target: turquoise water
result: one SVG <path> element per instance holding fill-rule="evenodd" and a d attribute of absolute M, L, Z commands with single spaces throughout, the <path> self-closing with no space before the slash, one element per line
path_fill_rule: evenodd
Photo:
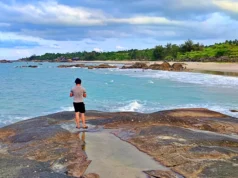
<path fill-rule="evenodd" d="M 74 81 L 76 77 L 80 77 L 83 81 L 83 85 L 87 91 L 88 97 L 85 101 L 88 110 L 112 111 L 126 111 L 151 112 L 168 109 L 194 107 L 202 107 L 218 111 L 238 118 L 238 113 L 231 113 L 229 109 L 238 109 L 238 78 L 205 74 L 180 72 L 149 71 L 109 69 L 92 70 L 75 68 L 59 69 L 56 63 L 44 63 L 36 69 L 28 68 L 15 68 L 15 66 L 29 65 L 32 63 L 13 63 L 11 64 L 0 64 L 0 126 L 7 125 L 24 119 L 56 112 L 63 111 L 73 110 L 72 104 L 72 100 L 69 96 L 70 89 L 74 86 Z"/>

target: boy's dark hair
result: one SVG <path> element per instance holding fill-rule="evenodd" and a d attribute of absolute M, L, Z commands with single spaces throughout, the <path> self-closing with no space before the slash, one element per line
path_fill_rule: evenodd
<path fill-rule="evenodd" d="M 76 84 L 81 84 L 81 79 L 77 78 L 75 81 Z"/>

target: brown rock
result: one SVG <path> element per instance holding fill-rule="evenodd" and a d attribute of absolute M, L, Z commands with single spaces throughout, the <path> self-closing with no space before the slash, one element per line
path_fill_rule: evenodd
<path fill-rule="evenodd" d="M 7 60 L 0 60 L 0 63 L 13 63 L 11 61 Z"/>
<path fill-rule="evenodd" d="M 94 66 L 88 66 L 88 69 L 94 69 Z"/>
<path fill-rule="evenodd" d="M 101 64 L 97 66 L 87 66 L 89 70 L 90 69 L 95 69 L 93 68 L 99 69 L 112 68 L 116 68 L 118 67 L 107 64 Z"/>
<path fill-rule="evenodd" d="M 30 65 L 28 66 L 18 66 L 15 68 L 38 68 L 38 66 Z"/>
<path fill-rule="evenodd" d="M 100 178 L 100 176 L 99 175 L 94 173 L 89 173 L 91 174 L 88 174 L 82 177 L 85 178 Z"/>
<path fill-rule="evenodd" d="M 170 70 L 171 69 L 171 65 L 167 62 L 163 62 L 160 66 L 160 70 Z"/>
<path fill-rule="evenodd" d="M 81 68 L 85 67 L 85 64 L 77 64 L 73 65 L 59 65 L 58 68 L 69 68 L 74 67 Z"/>
<path fill-rule="evenodd" d="M 145 171 L 143 172 L 152 177 L 159 178 L 176 178 L 176 175 L 171 171 L 164 171 L 159 170 L 155 171 Z"/>
<path fill-rule="evenodd" d="M 89 165 L 91 162 L 92 161 L 87 161 L 84 163 L 79 164 L 78 162 L 77 162 L 68 166 L 67 168 L 68 170 L 68 175 L 76 177 L 80 177 L 83 176 L 83 175 L 87 169 Z"/>
<path fill-rule="evenodd" d="M 122 69 L 147 69 L 148 67 L 146 63 L 137 62 L 131 66 L 123 66 Z"/>
<path fill-rule="evenodd" d="M 160 70 L 161 69 L 160 65 L 161 66 L 160 64 L 153 64 L 149 66 L 149 69 L 156 70 Z"/>
<path fill-rule="evenodd" d="M 180 63 L 174 63 L 172 66 L 173 70 L 178 71 L 182 71 L 184 68 L 182 64 Z"/>
<path fill-rule="evenodd" d="M 229 110 L 232 112 L 238 112 L 238 110 Z"/>
<path fill-rule="evenodd" d="M 100 64 L 100 65 L 93 67 L 96 68 L 118 68 L 116 66 L 112 66 L 108 64 Z"/>

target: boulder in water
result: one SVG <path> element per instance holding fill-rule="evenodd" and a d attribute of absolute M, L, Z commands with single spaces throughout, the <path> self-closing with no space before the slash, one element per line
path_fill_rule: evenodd
<path fill-rule="evenodd" d="M 0 60 L 0 63 L 13 63 L 11 61 L 7 60 Z"/>
<path fill-rule="evenodd" d="M 184 68 L 182 64 L 180 63 L 175 63 L 172 65 L 172 69 L 176 71 L 180 71 L 184 70 Z"/>
<path fill-rule="evenodd" d="M 148 67 L 146 63 L 138 62 L 136 62 L 136 63 L 130 66 L 123 66 L 122 69 L 147 69 Z"/>
<path fill-rule="evenodd" d="M 160 70 L 171 70 L 171 65 L 167 62 L 163 62 L 160 66 Z"/>
<path fill-rule="evenodd" d="M 77 64 L 73 65 L 59 65 L 58 68 L 69 68 L 74 67 L 81 68 L 85 67 L 85 64 Z"/>
<path fill-rule="evenodd" d="M 15 68 L 38 68 L 38 66 L 34 65 L 31 65 L 27 66 L 18 66 Z"/>
<path fill-rule="evenodd" d="M 153 64 L 149 66 L 149 69 L 156 70 L 161 70 L 160 66 L 162 65 L 159 64 Z"/>
<path fill-rule="evenodd" d="M 94 68 L 100 68 L 98 69 L 109 68 L 116 68 L 118 67 L 107 64 L 101 64 L 97 66 L 94 66 Z"/>

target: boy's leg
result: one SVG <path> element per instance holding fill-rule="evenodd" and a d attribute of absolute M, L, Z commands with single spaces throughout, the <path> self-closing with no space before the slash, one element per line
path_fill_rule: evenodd
<path fill-rule="evenodd" d="M 79 112 L 75 112 L 75 117 L 76 125 L 79 129 L 80 127 L 80 123 L 79 116 Z"/>
<path fill-rule="evenodd" d="M 83 113 L 81 113 L 81 118 L 83 123 L 83 127 L 86 127 L 85 116 L 85 114 Z"/>

